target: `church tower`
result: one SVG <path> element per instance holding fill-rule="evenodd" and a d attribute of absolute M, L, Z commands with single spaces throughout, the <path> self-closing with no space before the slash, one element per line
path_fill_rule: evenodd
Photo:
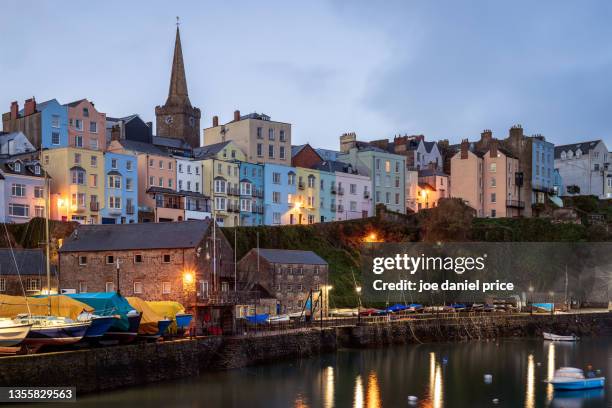
<path fill-rule="evenodd" d="M 168 98 L 163 106 L 158 106 L 155 108 L 157 136 L 180 139 L 195 147 L 200 147 L 200 123 L 201 113 L 200 109 L 192 106 L 188 96 L 187 84 L 183 59 L 179 28 L 177 19 L 177 25 L 174 52 Z"/>

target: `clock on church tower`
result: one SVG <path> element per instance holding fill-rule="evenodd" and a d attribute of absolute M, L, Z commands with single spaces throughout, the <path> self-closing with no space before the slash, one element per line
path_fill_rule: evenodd
<path fill-rule="evenodd" d="M 156 135 L 171 138 L 181 139 L 194 147 L 200 147 L 200 125 L 201 111 L 197 107 L 193 107 L 189 99 L 185 73 L 179 29 L 177 24 L 176 36 L 168 97 L 164 105 L 155 107 L 156 123 Z"/>

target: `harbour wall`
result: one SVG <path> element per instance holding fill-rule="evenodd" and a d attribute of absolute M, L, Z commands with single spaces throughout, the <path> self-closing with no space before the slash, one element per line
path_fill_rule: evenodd
<path fill-rule="evenodd" d="M 445 341 L 459 341 L 508 337 L 528 337 L 541 335 L 542 330 L 563 334 L 575 333 L 580 336 L 612 335 L 612 317 L 610 313 L 590 314 L 543 316 L 488 316 L 436 319 L 404 320 L 333 327 L 320 329 L 314 328 L 244 337 L 211 337 L 80 350 L 7 357 L 0 358 L 0 386 L 76 386 L 78 394 L 104 391 L 117 388 L 195 376 L 203 372 L 238 368 L 283 359 L 304 357 L 334 351 L 340 348 L 356 348 L 379 347 L 394 344 Z"/>

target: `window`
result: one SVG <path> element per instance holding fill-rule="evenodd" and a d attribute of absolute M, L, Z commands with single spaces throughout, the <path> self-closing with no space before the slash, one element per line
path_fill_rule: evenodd
<path fill-rule="evenodd" d="M 490 181 L 491 188 L 492 187 L 496 187 L 496 178 L 494 177 L 492 177 Z"/>
<path fill-rule="evenodd" d="M 78 257 L 79 261 L 79 265 L 82 266 L 88 265 L 87 264 L 87 256 L 80 256 Z"/>
<path fill-rule="evenodd" d="M 282 142 L 286 141 L 286 139 L 285 130 L 280 130 L 279 137 L 280 141 Z"/>
<path fill-rule="evenodd" d="M 191 191 L 191 181 L 187 181 L 186 186 L 187 191 Z"/>
<path fill-rule="evenodd" d="M 78 119 L 75 119 L 75 128 L 80 131 L 83 129 L 83 125 L 82 120 Z"/>
<path fill-rule="evenodd" d="M 29 217 L 29 206 L 27 205 L 21 204 L 9 203 L 9 215 L 15 217 Z"/>
<path fill-rule="evenodd" d="M 79 293 L 86 293 L 87 291 L 87 283 L 84 281 L 80 281 L 79 284 Z"/>
<path fill-rule="evenodd" d="M 130 178 L 126 178 L 125 187 L 127 191 L 132 191 L 133 187 L 133 180 Z"/>
<path fill-rule="evenodd" d="M 178 190 L 181 191 L 182 191 L 183 187 L 183 180 L 179 180 L 178 183 Z"/>
<path fill-rule="evenodd" d="M 295 185 L 295 174 L 293 173 L 288 173 L 288 185 Z M 280 184 L 280 181 L 279 182 Z"/>
<path fill-rule="evenodd" d="M 496 203 L 496 193 L 491 193 L 491 203 Z"/>
<path fill-rule="evenodd" d="M 28 291 L 39 291 L 40 289 L 40 282 L 38 278 L 29 278 L 28 280 L 27 278 L 26 289 Z"/>
<path fill-rule="evenodd" d="M 169 254 L 164 254 L 163 257 L 163 263 L 170 263 L 171 261 L 171 255 Z"/>
<path fill-rule="evenodd" d="M 251 212 L 252 210 L 252 200 L 250 199 L 241 199 L 240 201 L 241 211 L 246 212 Z"/>
<path fill-rule="evenodd" d="M 399 205 L 400 203 L 400 195 L 399 193 L 395 193 L 395 205 Z"/>
<path fill-rule="evenodd" d="M 84 172 L 81 170 L 72 170 L 72 184 L 76 184 L 83 185 L 84 183 Z"/>
<path fill-rule="evenodd" d="M 115 259 L 113 255 L 107 255 L 106 258 L 106 264 L 113 264 L 115 263 Z"/>
<path fill-rule="evenodd" d="M 315 177 L 311 175 L 309 175 L 308 178 L 308 187 L 310 188 L 314 188 L 315 186 Z"/>
<path fill-rule="evenodd" d="M 173 181 L 172 179 L 168 179 L 168 188 L 172 189 L 173 187 Z"/>
<path fill-rule="evenodd" d="M 154 176 L 150 176 L 149 179 L 149 186 L 154 186 L 155 183 Z"/>
<path fill-rule="evenodd" d="M 240 190 L 241 195 L 252 195 L 252 184 L 249 182 L 241 182 L 240 185 Z"/>
<path fill-rule="evenodd" d="M 281 213 L 277 212 L 274 212 L 273 215 L 273 224 L 280 224 L 281 220 Z"/>
<path fill-rule="evenodd" d="M 135 294 L 142 294 L 143 292 L 143 286 L 142 282 L 138 281 L 135 281 L 133 287 L 134 285 L 134 290 L 133 290 Z"/>
<path fill-rule="evenodd" d="M 375 162 L 375 166 L 376 170 L 380 170 L 380 168 L 381 160 L 377 158 Z"/>
<path fill-rule="evenodd" d="M 97 122 L 92 122 L 94 121 L 90 122 L 90 129 L 89 129 L 91 133 L 97 133 Z"/>
<path fill-rule="evenodd" d="M 90 174 L 90 187 L 97 187 L 97 174 Z"/>
<path fill-rule="evenodd" d="M 285 146 L 280 146 L 279 151 L 279 158 L 281 159 L 285 159 Z"/>
<path fill-rule="evenodd" d="M 496 172 L 496 163 L 491 163 L 490 166 L 490 172 Z"/>
<path fill-rule="evenodd" d="M 496 211 L 497 210 L 493 209 L 491 211 L 491 217 L 494 218 L 496 217 Z"/>
<path fill-rule="evenodd" d="M 45 216 L 45 212 L 44 211 L 45 207 L 43 206 L 39 206 L 37 205 L 33 208 L 35 208 L 35 217 L 39 217 L 41 218 Z"/>
<path fill-rule="evenodd" d="M 219 180 L 215 180 L 215 193 L 225 193 L 226 191 L 226 181 L 221 179 L 217 179 Z"/>
<path fill-rule="evenodd" d="M 80 164 L 81 162 L 81 154 L 79 153 L 75 153 L 74 156 L 74 163 L 76 164 Z"/>
<path fill-rule="evenodd" d="M 11 195 L 14 197 L 25 197 L 26 193 L 26 188 L 25 184 L 12 184 Z"/>
<path fill-rule="evenodd" d="M 200 188 L 199 186 L 199 182 L 196 182 L 195 185 L 195 191 L 198 192 L 199 192 Z"/>
<path fill-rule="evenodd" d="M 187 165 L 187 173 L 190 174 L 191 174 L 191 165 Z"/>
<path fill-rule="evenodd" d="M 315 216 L 313 214 L 309 214 L 308 217 L 308 224 L 313 224 L 315 221 Z"/>
<path fill-rule="evenodd" d="M 162 294 L 170 294 L 171 292 L 171 286 L 170 282 L 166 281 L 162 282 Z"/>
<path fill-rule="evenodd" d="M 257 139 L 263 139 L 263 131 L 262 127 L 257 127 Z"/>
<path fill-rule="evenodd" d="M 108 201 L 109 199 L 109 205 L 108 203 L 109 208 L 114 209 L 121 209 L 121 197 L 109 196 Z"/>
<path fill-rule="evenodd" d="M 201 297 L 206 298 L 208 297 L 209 291 L 209 285 L 208 281 L 201 281 L 200 284 L 201 293 Z"/>
<path fill-rule="evenodd" d="M 274 145 L 269 145 L 268 148 L 268 152 L 269 158 L 274 158 Z"/>
<path fill-rule="evenodd" d="M 395 163 L 395 172 L 398 173 L 400 172 L 400 163 L 401 162 L 397 161 Z"/>
<path fill-rule="evenodd" d="M 390 193 L 388 192 L 386 193 L 385 194 L 385 202 L 386 204 L 390 204 Z"/>
<path fill-rule="evenodd" d="M 108 292 L 114 292 L 114 283 L 112 282 L 106 282 L 105 285 L 105 291 Z"/>
<path fill-rule="evenodd" d="M 169 161 L 168 164 L 168 169 L 171 170 L 172 170 L 173 164 L 172 166 L 172 162 Z"/>
<path fill-rule="evenodd" d="M 93 167 L 97 167 L 97 156 L 91 156 L 90 159 L 90 165 Z"/>
<path fill-rule="evenodd" d="M 222 211 L 226 210 L 226 199 L 223 197 L 216 197 L 215 200 L 215 208 Z"/>
<path fill-rule="evenodd" d="M 158 182 L 159 187 L 163 187 L 163 177 L 160 177 L 158 180 L 159 184 Z"/>
<path fill-rule="evenodd" d="M 131 171 L 133 167 L 132 162 L 133 161 L 128 160 L 126 163 L 126 170 Z"/>
<path fill-rule="evenodd" d="M 390 173 L 391 171 L 391 164 L 389 160 L 386 160 L 385 163 L 385 172 Z"/>
<path fill-rule="evenodd" d="M 195 174 L 198 175 L 199 175 L 199 168 L 197 165 L 195 168 Z"/>
<path fill-rule="evenodd" d="M 164 164 L 162 160 L 159 160 L 159 169 L 164 169 Z"/>
<path fill-rule="evenodd" d="M 278 204 L 281 202 L 280 196 L 280 192 L 276 191 L 275 190 L 272 194 L 272 199 L 273 203 Z"/>
<path fill-rule="evenodd" d="M 151 159 L 149 161 L 149 167 L 153 167 L 154 165 L 154 161 L 155 160 Z"/>
<path fill-rule="evenodd" d="M 52 115 L 51 124 L 52 127 L 55 128 L 59 128 L 60 126 L 60 119 L 59 115 Z"/>
<path fill-rule="evenodd" d="M 117 169 L 118 167 L 118 163 L 117 159 L 111 159 L 111 169 Z"/>
<path fill-rule="evenodd" d="M 99 144 L 97 139 L 90 139 L 90 148 L 93 150 L 98 150 Z"/>
<path fill-rule="evenodd" d="M 350 189 L 350 194 L 354 195 L 355 194 L 357 193 L 357 188 L 356 184 L 350 184 L 349 191 Z"/>
<path fill-rule="evenodd" d="M 60 136 L 59 132 L 52 132 L 51 137 L 51 143 L 54 145 L 59 145 L 60 143 Z"/>
<path fill-rule="evenodd" d="M 5 292 L 6 290 L 6 278 L 0 278 L 0 292 Z"/>
<path fill-rule="evenodd" d="M 273 172 L 272 175 L 272 182 L 275 184 L 280 184 L 281 182 L 281 174 L 276 172 Z"/>
<path fill-rule="evenodd" d="M 260 143 L 258 143 L 257 146 L 257 156 L 259 157 L 263 157 L 263 145 Z"/>
<path fill-rule="evenodd" d="M 121 189 L 121 176 L 111 175 L 109 176 L 108 177 L 108 182 L 109 188 L 114 189 Z"/>
<path fill-rule="evenodd" d="M 273 128 L 269 128 L 268 135 L 268 139 L 271 141 L 275 140 L 275 133 Z"/>

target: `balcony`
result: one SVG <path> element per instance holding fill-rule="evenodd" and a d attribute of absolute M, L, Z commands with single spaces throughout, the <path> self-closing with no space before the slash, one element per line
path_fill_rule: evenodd
<path fill-rule="evenodd" d="M 525 203 L 524 201 L 512 200 L 506 200 L 506 207 L 523 209 L 524 207 L 525 209 Z"/>
<path fill-rule="evenodd" d="M 335 186 L 332 186 L 331 189 L 331 194 L 337 194 L 337 190 Z"/>
<path fill-rule="evenodd" d="M 127 205 L 126 208 L 126 214 L 131 215 L 132 215 L 136 212 L 135 211 L 134 205 Z"/>
<path fill-rule="evenodd" d="M 98 203 L 100 202 L 90 202 L 90 211 L 95 212 L 99 211 L 100 204 Z"/>
<path fill-rule="evenodd" d="M 228 187 L 227 190 L 227 194 L 230 195 L 239 196 L 240 194 L 239 189 L 235 187 Z"/>

